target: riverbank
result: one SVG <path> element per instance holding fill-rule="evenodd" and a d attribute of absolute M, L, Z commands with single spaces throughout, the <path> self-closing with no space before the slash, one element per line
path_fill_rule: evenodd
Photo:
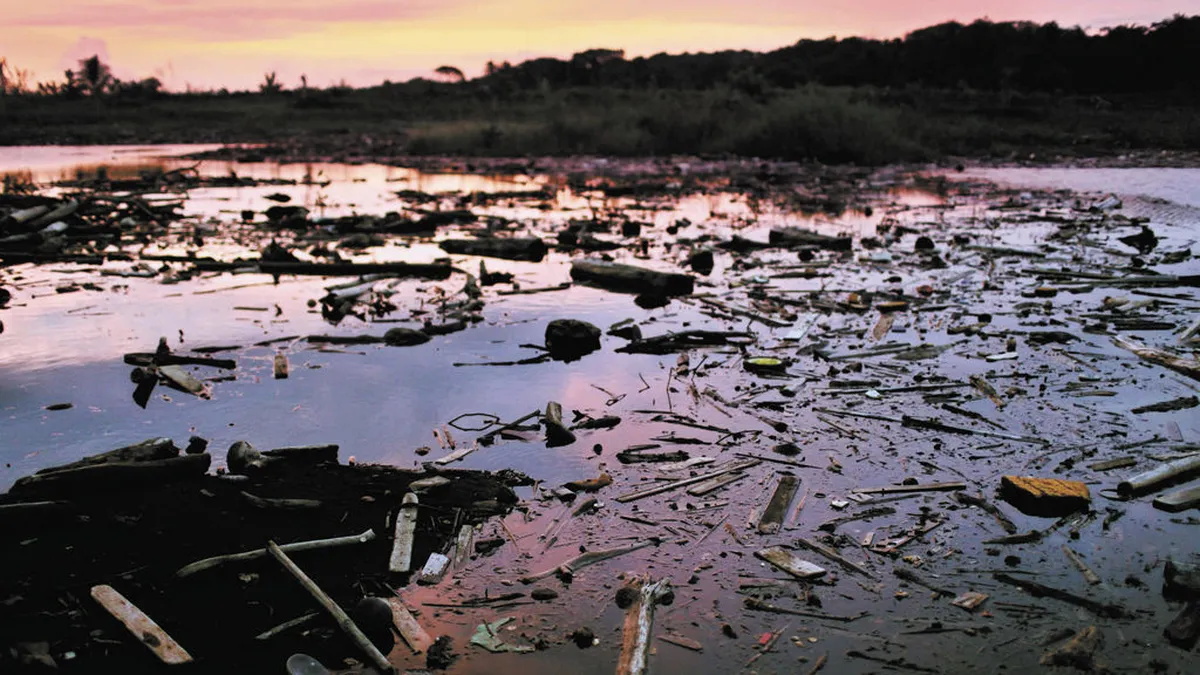
<path fill-rule="evenodd" d="M 912 87 L 897 90 L 814 86 L 747 93 L 724 85 L 707 90 L 632 90 L 595 87 L 496 94 L 485 89 L 418 82 L 361 89 L 314 89 L 275 93 L 177 94 L 139 100 L 8 97 L 0 114 L 0 144 L 265 143 L 279 146 L 285 153 L 332 156 L 351 153 L 395 157 L 446 155 L 505 157 L 593 154 L 625 157 L 679 154 L 756 157 L 874 165 L 906 161 L 964 158 L 1018 161 L 1055 161 L 1075 157 L 1114 157 L 1133 152 L 1200 151 L 1200 128 L 1194 102 L 1167 97 L 1079 96 L 935 90 Z"/>

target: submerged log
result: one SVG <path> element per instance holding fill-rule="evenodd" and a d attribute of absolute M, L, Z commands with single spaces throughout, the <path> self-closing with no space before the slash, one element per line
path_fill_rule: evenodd
<path fill-rule="evenodd" d="M 371 274 L 386 274 L 398 277 L 415 277 L 433 280 L 447 279 L 452 271 L 451 265 L 440 263 L 407 263 L 401 262 L 379 263 L 317 263 L 276 261 L 242 261 L 226 262 L 203 259 L 198 259 L 193 262 L 197 269 L 204 271 L 228 271 L 245 268 L 254 268 L 262 273 L 276 275 L 357 276 Z"/>
<path fill-rule="evenodd" d="M 610 290 L 671 296 L 690 295 L 694 288 L 694 277 L 685 274 L 660 272 L 630 265 L 621 264 L 598 260 L 583 260 L 572 263 L 571 275 L 574 280 L 590 283 Z"/>
<path fill-rule="evenodd" d="M 462 239 L 450 239 L 439 242 L 439 247 L 448 253 L 463 255 L 472 255 L 522 261 L 539 262 L 546 256 L 547 248 L 543 240 L 537 237 L 521 238 L 496 238 Z"/>
<path fill-rule="evenodd" d="M 780 246 L 815 246 L 823 249 L 841 251 L 851 251 L 853 241 L 852 237 L 836 237 L 820 234 L 809 230 L 798 228 L 776 228 L 769 231 L 769 244 Z"/>

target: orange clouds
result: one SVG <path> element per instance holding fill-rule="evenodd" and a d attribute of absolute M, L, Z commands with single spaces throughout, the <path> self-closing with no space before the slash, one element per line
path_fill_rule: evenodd
<path fill-rule="evenodd" d="M 275 70 L 293 87 L 303 72 L 311 83 L 323 85 L 344 79 L 355 85 L 427 74 L 435 67 L 450 62 L 474 76 L 487 60 L 518 60 L 536 56 L 563 56 L 592 47 L 624 48 L 631 57 L 663 51 L 707 51 L 732 48 L 773 49 L 806 37 L 819 38 L 834 35 L 898 36 L 912 29 L 948 20 L 969 21 L 986 15 L 994 20 L 1025 19 L 1091 27 L 1160 20 L 1176 13 L 1200 13 L 1200 0 L 1084 0 L 1050 3 L 1040 0 L 841 0 L 835 4 L 820 0 L 607 0 L 603 2 L 527 0 L 213 0 L 60 0 L 50 3 L 5 3 L 0 9 L 0 54 L 43 79 L 55 78 L 78 58 L 80 44 L 105 45 L 118 77 L 160 76 L 171 88 L 253 88 L 267 70 Z"/>

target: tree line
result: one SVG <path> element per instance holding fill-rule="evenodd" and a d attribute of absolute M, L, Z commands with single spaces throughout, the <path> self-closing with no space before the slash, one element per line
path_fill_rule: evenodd
<path fill-rule="evenodd" d="M 1177 16 L 1148 26 L 1117 26 L 1090 33 L 1078 27 L 1064 28 L 1055 23 L 977 21 L 967 24 L 948 22 L 913 31 L 902 38 L 882 40 L 860 38 L 801 40 L 793 45 L 767 52 L 735 51 L 627 58 L 620 50 L 592 49 L 566 59 L 540 58 L 512 66 L 490 67 L 479 81 L 518 88 L 586 86 L 701 89 L 728 83 L 750 90 L 769 87 L 792 88 L 809 84 L 844 86 L 966 88 L 989 91 L 1009 90 L 1092 94 L 1170 92 L 1197 95 L 1200 88 L 1200 16 Z"/>
<path fill-rule="evenodd" d="M 1080 94 L 1168 94 L 1196 99 L 1200 93 L 1200 16 L 1177 16 L 1148 26 L 1124 25 L 1088 32 L 1079 27 L 1064 28 L 1055 23 L 975 21 L 971 23 L 948 22 L 916 30 L 901 38 L 882 40 L 859 38 L 803 39 L 792 45 L 768 52 L 730 51 L 657 55 L 628 59 L 621 49 L 588 49 L 567 59 L 537 58 L 517 64 L 489 62 L 481 76 L 470 80 L 457 66 L 440 66 L 432 75 L 444 86 L 497 93 L 579 87 L 706 89 L 728 85 L 755 96 L 772 88 L 794 88 L 810 84 L 834 86 L 910 87 Z M 162 84 L 154 77 L 124 83 L 113 76 L 109 66 L 95 56 L 82 61 L 60 81 L 31 84 L 29 74 L 0 59 L 0 94 L 34 94 L 71 98 L 107 96 L 136 99 L 160 95 Z M 267 95 L 285 90 L 273 72 L 267 73 L 258 91 Z M 409 84 L 433 83 L 418 77 Z M 331 89 L 349 91 L 345 83 Z M 306 77 L 300 91 L 309 92 Z"/>

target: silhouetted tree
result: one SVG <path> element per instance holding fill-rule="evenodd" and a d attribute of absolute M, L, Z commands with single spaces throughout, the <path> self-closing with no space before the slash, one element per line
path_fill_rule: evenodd
<path fill-rule="evenodd" d="M 98 55 L 78 61 L 78 69 L 74 74 L 76 84 L 81 92 L 94 97 L 101 96 L 108 93 L 118 81 L 113 76 L 109 66 L 101 61 Z"/>
<path fill-rule="evenodd" d="M 447 65 L 443 65 L 435 69 L 435 73 L 446 81 L 453 83 L 461 83 L 465 81 L 465 75 L 459 68 Z"/>
<path fill-rule="evenodd" d="M 275 94 L 283 91 L 283 86 L 278 80 L 277 73 L 274 71 L 270 71 L 264 75 L 264 80 L 259 86 L 260 92 L 266 94 Z"/>

